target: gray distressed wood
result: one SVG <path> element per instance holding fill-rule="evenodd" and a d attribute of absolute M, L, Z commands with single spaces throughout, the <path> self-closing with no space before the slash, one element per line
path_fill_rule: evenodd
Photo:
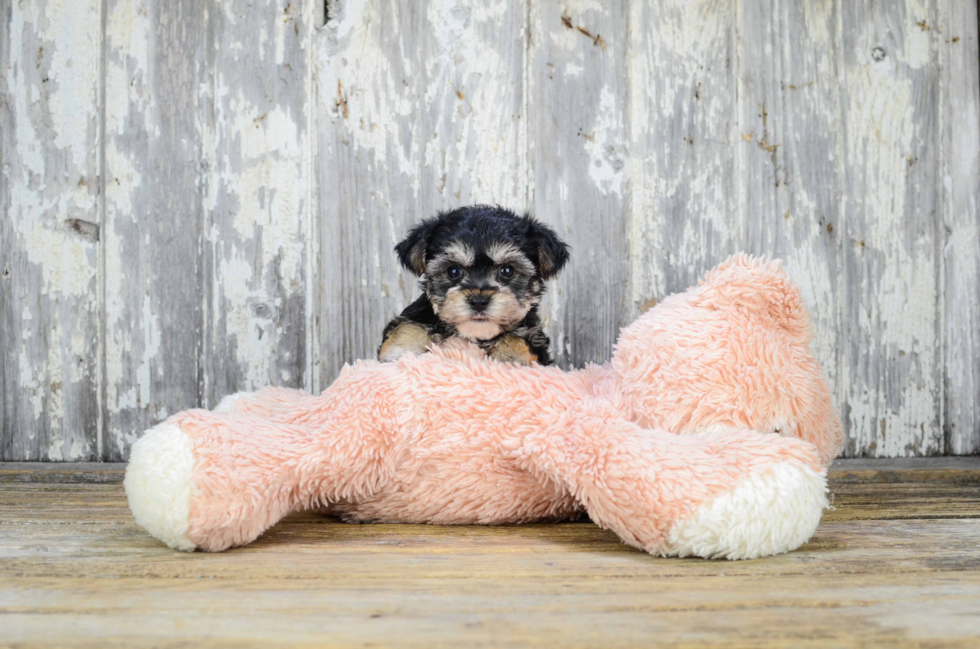
<path fill-rule="evenodd" d="M 308 292 L 310 209 L 307 137 L 308 28 L 299 3 L 215 4 L 109 1 L 106 26 L 106 331 L 105 458 L 122 459 L 139 433 L 172 413 L 199 404 L 214 404 L 222 395 L 271 383 L 308 387 L 306 307 Z"/>
<path fill-rule="evenodd" d="M 527 6 L 522 0 L 471 0 L 448 5 L 438 0 L 423 1 L 418 44 L 421 65 L 419 69 L 421 103 L 417 136 L 420 144 L 419 186 L 421 213 L 425 215 L 473 203 L 500 204 L 518 210 L 528 209 L 528 169 L 526 96 L 524 91 L 527 32 Z"/>
<path fill-rule="evenodd" d="M 412 223 L 439 210 L 475 202 L 495 202 L 536 213 L 573 244 L 573 260 L 542 307 L 558 360 L 565 367 L 607 359 L 620 326 L 737 250 L 783 257 L 815 317 L 816 353 L 836 389 L 847 432 L 846 455 L 870 457 L 980 452 L 980 66 L 976 2 L 902 0 L 898 2 L 672 0 L 546 3 L 521 0 L 391 3 L 379 0 L 215 2 L 145 0 L 0 3 L 0 205 L 0 395 L 0 459 L 122 460 L 139 432 L 174 411 L 270 383 L 321 389 L 346 361 L 374 355 L 384 323 L 418 294 L 414 277 L 400 269 L 391 249 Z"/>
<path fill-rule="evenodd" d="M 205 150 L 210 119 L 208 10 L 196 0 L 106 0 L 105 122 L 104 345 L 104 408 L 103 459 L 124 460 L 132 443 L 146 429 L 174 413 L 201 404 L 199 388 L 203 339 L 203 308 L 206 286 L 203 252 L 208 184 Z"/>
<path fill-rule="evenodd" d="M 944 419 L 947 445 L 944 451 L 954 454 L 972 454 L 980 452 L 980 52 L 978 48 L 978 18 L 977 3 L 958 0 L 945 0 L 941 36 L 943 112 L 942 119 L 944 212 L 942 216 L 945 230 L 943 289 L 944 293 L 945 349 Z"/>
<path fill-rule="evenodd" d="M 739 247 L 749 252 L 782 259 L 786 270 L 794 277 L 810 309 L 815 336 L 812 348 L 832 385 L 838 385 L 839 315 L 839 268 L 841 168 L 839 73 L 835 53 L 839 51 L 837 6 L 824 0 L 789 1 L 763 0 L 736 5 L 737 58 L 738 136 L 736 140 L 739 228 L 742 241 Z"/>
<path fill-rule="evenodd" d="M 213 113 L 202 134 L 209 149 L 207 249 L 210 257 L 206 311 L 203 381 L 203 401 L 212 407 L 222 396 L 240 390 L 253 390 L 269 384 L 311 388 L 312 384 L 308 314 L 315 233 L 312 225 L 308 101 L 311 83 L 308 48 L 314 3 L 295 0 L 264 0 L 248 3 L 225 0 L 214 4 L 209 14 L 213 42 L 209 67 L 213 96 Z"/>
<path fill-rule="evenodd" d="M 939 75 L 939 40 L 936 2 L 895 5 L 870 2 L 842 2 L 841 94 L 843 105 L 844 184 L 842 250 L 843 353 L 841 370 L 844 424 L 850 455 L 893 456 L 943 454 L 940 301 L 938 292 L 941 248 L 942 182 Z"/>
<path fill-rule="evenodd" d="M 550 223 L 572 247 L 572 261 L 557 279 L 541 309 L 552 340 L 552 351 L 557 363 L 565 367 L 609 360 L 620 327 L 628 323 L 632 311 L 629 233 L 632 185 L 629 133 L 630 105 L 629 63 L 630 39 L 626 2 L 593 3 L 576 1 L 563 4 L 530 2 L 528 95 L 531 108 L 529 140 L 534 211 L 541 220 Z"/>
<path fill-rule="evenodd" d="M 375 357 L 383 326 L 415 293 L 415 282 L 400 270 L 392 247 L 422 215 L 419 204 L 419 160 L 422 144 L 417 134 L 422 104 L 419 83 L 421 62 L 416 37 L 422 21 L 419 3 L 367 2 L 331 3 L 331 18 L 316 37 L 318 183 L 320 235 L 318 325 L 320 333 L 319 385 L 327 386 L 346 361 Z"/>
<path fill-rule="evenodd" d="M 3 2 L 0 6 L 0 200 L 0 395 L 0 458 L 23 460 L 90 460 L 98 457 L 99 301 L 100 212 L 99 183 L 101 17 L 99 0 L 80 0 L 76 2 Z"/>
<path fill-rule="evenodd" d="M 733 4 L 722 0 L 636 0 L 630 4 L 631 33 L 633 202 L 631 232 L 633 299 L 635 312 L 645 311 L 670 294 L 687 289 L 708 269 L 739 249 L 735 155 L 738 142 L 735 85 L 735 14 Z"/>

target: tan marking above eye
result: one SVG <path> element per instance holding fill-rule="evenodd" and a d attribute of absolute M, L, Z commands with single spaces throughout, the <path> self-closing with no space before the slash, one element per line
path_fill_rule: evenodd
<path fill-rule="evenodd" d="M 465 243 L 460 241 L 453 241 L 444 249 L 440 256 L 455 262 L 460 265 L 466 267 L 472 266 L 475 260 L 475 252 L 472 247 Z"/>
<path fill-rule="evenodd" d="M 488 247 L 486 255 L 497 265 L 510 265 L 514 267 L 515 272 L 520 272 L 526 274 L 534 274 L 534 265 L 514 244 L 506 242 L 497 242 Z"/>
<path fill-rule="evenodd" d="M 521 251 L 514 244 L 507 242 L 496 242 L 489 246 L 486 253 L 497 265 L 512 258 L 516 255 L 523 257 Z"/>

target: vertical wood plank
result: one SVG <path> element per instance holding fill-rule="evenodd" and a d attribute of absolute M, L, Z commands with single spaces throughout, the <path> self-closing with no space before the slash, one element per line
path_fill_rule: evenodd
<path fill-rule="evenodd" d="M 943 94 L 943 170 L 945 242 L 944 256 L 945 362 L 945 393 L 944 416 L 948 454 L 975 454 L 980 452 L 980 52 L 978 48 L 978 18 L 977 3 L 957 0 L 944 0 L 942 7 L 944 16 L 940 34 L 944 58 L 942 82 Z"/>
<path fill-rule="evenodd" d="M 215 4 L 211 20 L 214 42 L 210 73 L 214 84 L 214 109 L 208 207 L 210 218 L 207 244 L 211 257 L 206 326 L 204 403 L 210 405 L 231 392 L 271 385 L 311 387 L 308 365 L 307 332 L 311 221 L 307 140 L 311 136 L 306 115 L 310 24 L 314 12 L 313 3 L 294 0 L 264 0 L 246 3 L 223 0 Z"/>
<path fill-rule="evenodd" d="M 633 299 L 635 312 L 647 310 L 665 297 L 693 285 L 704 272 L 740 248 L 741 234 L 737 220 L 735 158 L 737 116 L 735 88 L 734 12 L 732 3 L 715 0 L 636 0 L 630 5 L 632 94 L 633 214 L 631 231 Z"/>
<path fill-rule="evenodd" d="M 203 274 L 201 256 L 205 191 L 202 138 L 208 112 L 208 20 L 204 4 L 191 0 L 106 0 L 106 163 L 105 292 L 105 426 L 102 457 L 107 460 L 125 460 L 129 447 L 144 430 L 173 413 L 199 404 L 199 359 L 202 336 Z"/>
<path fill-rule="evenodd" d="M 332 4 L 330 19 L 317 36 L 317 122 L 320 241 L 318 310 L 321 352 L 319 374 L 321 385 L 328 385 L 346 361 L 374 356 L 380 343 L 381 328 L 415 293 L 415 282 L 402 273 L 393 252 L 393 245 L 421 215 L 419 203 L 421 142 L 418 135 L 421 110 L 419 79 L 421 72 L 418 36 L 422 20 L 418 3 L 396 3 L 368 0 Z"/>
<path fill-rule="evenodd" d="M 534 211 L 541 220 L 552 224 L 572 247 L 572 261 L 555 284 L 541 312 L 551 334 L 555 361 L 566 367 L 608 360 L 620 328 L 631 316 L 630 208 L 631 171 L 629 118 L 630 112 L 628 3 L 621 1 L 597 3 L 576 0 L 566 3 L 530 2 L 529 100 L 531 108 L 529 139 Z"/>
<path fill-rule="evenodd" d="M 815 351 L 840 392 L 850 455 L 891 456 L 980 451 L 980 79 L 976 3 L 941 0 L 822 2 L 679 0 L 543 3 L 518 0 L 330 3 L 327 26 L 316 33 L 309 21 L 320 3 L 261 0 L 257 3 L 87 0 L 75 3 L 4 3 L 0 11 L 0 129 L 0 350 L 0 459 L 123 459 L 139 432 L 176 410 L 270 383 L 317 388 L 333 378 L 343 361 L 373 356 L 383 324 L 417 294 L 414 278 L 399 269 L 391 248 L 413 222 L 438 210 L 481 201 L 531 209 L 573 244 L 573 261 L 543 308 L 561 365 L 607 360 L 620 326 L 737 249 L 780 256 L 802 288 L 816 323 Z M 322 351 L 311 346 L 312 330 L 323 336 Z"/>
<path fill-rule="evenodd" d="M 527 150 L 524 81 L 527 6 L 520 0 L 468 1 L 428 0 L 424 6 L 419 44 L 421 60 L 421 117 L 419 139 L 422 144 L 420 174 L 420 202 L 423 215 L 474 203 L 500 204 L 518 210 L 527 209 Z"/>
<path fill-rule="evenodd" d="M 70 2 L 5 2 L 0 9 L 0 202 L 3 210 L 0 233 L 0 460 L 91 460 L 97 457 L 99 343 L 98 262 L 100 239 L 99 165 L 101 26 L 101 3 L 97 0 Z"/>
<path fill-rule="evenodd" d="M 739 123 L 736 150 L 738 158 L 738 209 L 745 250 L 782 259 L 786 269 L 800 287 L 811 314 L 815 337 L 812 348 L 832 386 L 838 385 L 839 307 L 838 295 L 841 175 L 840 108 L 836 3 L 819 0 L 788 2 L 781 0 L 759 0 L 737 4 L 737 90 Z"/>
<path fill-rule="evenodd" d="M 939 302 L 941 201 L 941 133 L 939 127 L 939 87 L 937 11 L 933 0 L 886 3 L 867 1 L 842 3 L 842 86 L 845 188 L 842 249 L 843 353 L 841 375 L 845 404 L 843 413 L 848 455 L 903 456 L 938 454 L 943 451 Z"/>

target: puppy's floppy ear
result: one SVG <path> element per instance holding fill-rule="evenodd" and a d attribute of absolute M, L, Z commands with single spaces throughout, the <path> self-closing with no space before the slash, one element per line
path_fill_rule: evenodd
<path fill-rule="evenodd" d="M 555 276 L 568 261 L 570 248 L 557 234 L 553 229 L 540 223 L 528 215 L 524 215 L 529 225 L 529 238 L 536 250 L 538 270 L 544 280 L 548 280 Z"/>
<path fill-rule="evenodd" d="M 440 216 L 424 220 L 412 228 L 407 236 L 395 246 L 395 250 L 402 265 L 407 269 L 420 276 L 424 273 L 426 252 L 436 230 L 441 223 Z"/>

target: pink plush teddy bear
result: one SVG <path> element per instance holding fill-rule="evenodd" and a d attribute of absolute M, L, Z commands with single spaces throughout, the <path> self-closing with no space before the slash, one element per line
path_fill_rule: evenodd
<path fill-rule="evenodd" d="M 291 511 L 322 507 L 349 520 L 446 524 L 501 524 L 566 518 L 583 511 L 598 525 L 613 530 L 626 543 L 658 555 L 734 559 L 759 557 L 793 550 L 811 537 L 827 504 L 826 468 L 842 444 L 840 423 L 819 366 L 809 351 L 810 321 L 798 291 L 777 264 L 738 255 L 709 272 L 699 286 L 665 300 L 622 331 L 611 363 L 568 372 L 552 367 L 511 365 L 487 359 L 475 345 L 455 340 L 420 356 L 407 356 L 395 363 L 356 362 L 319 396 L 279 387 L 228 396 L 215 411 L 191 410 L 173 416 L 151 429 L 133 446 L 124 485 L 135 520 L 151 534 L 175 549 L 217 551 L 251 542 Z"/>

